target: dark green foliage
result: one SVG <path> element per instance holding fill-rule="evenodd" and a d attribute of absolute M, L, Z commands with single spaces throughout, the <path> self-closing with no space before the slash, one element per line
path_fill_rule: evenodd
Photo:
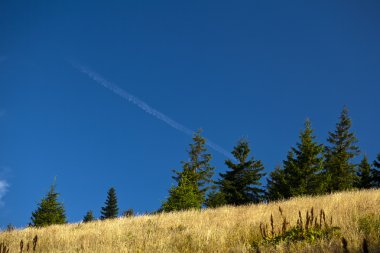
<path fill-rule="evenodd" d="M 368 160 L 366 156 L 364 156 L 364 157 L 358 166 L 358 173 L 357 171 L 358 180 L 356 186 L 360 189 L 367 189 L 372 187 L 372 186 L 371 165 L 368 162 Z"/>
<path fill-rule="evenodd" d="M 285 180 L 284 170 L 279 166 L 275 168 L 275 170 L 270 173 L 270 177 L 267 180 L 267 196 L 268 200 L 274 200 L 285 199 L 290 197 L 289 191 L 289 187 L 286 181 Z M 292 154 L 288 154 L 288 156 L 290 155 Z"/>
<path fill-rule="evenodd" d="M 380 152 L 377 156 L 377 161 L 376 159 L 373 163 L 373 169 L 371 171 L 371 176 L 373 181 L 373 185 L 376 187 L 380 187 Z"/>
<path fill-rule="evenodd" d="M 353 158 L 359 154 L 359 148 L 356 146 L 357 140 L 354 134 L 350 130 L 351 124 L 351 120 L 348 115 L 348 109 L 344 108 L 340 117 L 340 121 L 336 125 L 336 130 L 333 132 L 329 132 L 329 136 L 327 140 L 330 145 L 325 148 L 325 154 L 326 158 L 325 163 L 325 169 L 324 173 L 327 181 L 327 191 L 332 192 L 346 190 L 352 188 L 357 178 L 355 171 L 355 165 L 351 162 Z"/>
<path fill-rule="evenodd" d="M 268 198 L 272 200 L 308 194 L 319 194 L 323 192 L 324 188 L 323 178 L 321 173 L 323 168 L 323 146 L 317 143 L 314 136 L 310 121 L 306 119 L 305 128 L 300 134 L 300 142 L 296 144 L 296 148 L 293 147 L 287 156 L 287 159 L 283 161 L 283 168 L 276 168 L 270 175 L 270 179 L 268 179 Z"/>
<path fill-rule="evenodd" d="M 101 215 L 100 219 L 109 219 L 116 218 L 118 215 L 119 209 L 118 209 L 116 193 L 115 189 L 112 187 L 111 187 L 108 192 L 107 195 L 107 199 L 104 207 L 102 207 L 101 211 Z"/>
<path fill-rule="evenodd" d="M 205 204 L 207 207 L 214 208 L 222 206 L 227 204 L 227 202 L 225 198 L 224 194 L 218 191 L 213 191 L 209 193 Z"/>
<path fill-rule="evenodd" d="M 245 140 L 240 140 L 231 152 L 238 162 L 234 163 L 231 159 L 225 162 L 229 169 L 226 173 L 221 173 L 220 175 L 221 179 L 217 183 L 224 198 L 227 204 L 238 205 L 253 203 L 257 203 L 263 199 L 264 191 L 261 187 L 260 178 L 266 174 L 261 172 L 265 169 L 264 168 L 260 160 L 255 160 L 253 157 L 249 158 L 250 150 L 248 142 Z M 221 198 L 221 194 L 217 197 Z"/>
<path fill-rule="evenodd" d="M 285 171 L 285 179 L 289 186 L 289 192 L 290 196 L 296 196 L 308 194 L 320 194 L 323 190 L 323 181 L 320 177 L 323 167 L 323 146 L 319 144 L 315 141 L 315 137 L 312 130 L 310 120 L 306 120 L 305 124 L 305 128 L 300 134 L 300 143 L 297 143 L 297 147 L 291 149 L 295 157 L 289 156 L 287 162 L 286 160 L 284 165 Z"/>
<path fill-rule="evenodd" d="M 84 223 L 94 221 L 95 219 L 95 218 L 92 211 L 91 210 L 87 212 L 83 219 L 83 221 Z"/>
<path fill-rule="evenodd" d="M 176 175 L 173 177 L 178 183 L 176 187 L 172 187 L 169 192 L 169 197 L 163 205 L 163 210 L 166 211 L 182 210 L 192 208 L 199 208 L 204 204 L 206 193 L 210 187 L 209 184 L 212 180 L 213 172 L 214 168 L 210 165 L 211 155 L 207 151 L 205 146 L 206 140 L 201 135 L 201 129 L 195 135 L 194 133 L 193 142 L 190 146 L 189 155 L 189 160 L 182 162 L 183 171 L 173 171 Z"/>
<path fill-rule="evenodd" d="M 123 212 L 122 216 L 125 217 L 130 217 L 134 216 L 134 210 L 131 208 Z"/>
<path fill-rule="evenodd" d="M 59 194 L 55 192 L 55 184 L 53 184 L 50 189 L 45 198 L 41 200 L 36 211 L 32 213 L 31 222 L 32 220 L 32 226 L 41 227 L 50 225 L 55 224 L 62 224 L 66 223 L 66 217 L 64 208 L 63 204 L 57 201 Z"/>

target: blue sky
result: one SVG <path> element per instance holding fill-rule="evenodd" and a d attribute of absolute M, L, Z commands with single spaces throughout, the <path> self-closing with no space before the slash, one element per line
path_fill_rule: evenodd
<path fill-rule="evenodd" d="M 19 227 L 29 223 L 31 213 L 57 176 L 57 190 L 61 195 L 70 222 L 79 221 L 89 209 L 98 216 L 106 198 L 106 191 L 113 185 L 116 189 L 121 211 L 131 208 L 140 213 L 158 209 L 173 184 L 171 170 L 180 168 L 180 161 L 187 158 L 186 149 L 192 138 L 106 88 L 73 66 L 70 61 L 86 66 L 109 82 L 115 85 L 189 129 L 203 128 L 205 136 L 229 152 L 241 137 L 249 138 L 254 158 L 261 159 L 268 173 L 285 158 L 288 150 L 297 142 L 299 133 L 306 118 L 310 118 L 319 141 L 325 143 L 328 131 L 333 131 L 344 104 L 348 106 L 361 150 L 373 160 L 380 149 L 379 142 L 380 116 L 380 1 L 213 1 L 14 1 L 0 1 L 0 226 L 4 228 L 9 222 Z M 225 171 L 223 154 L 210 149 L 217 172 Z"/>

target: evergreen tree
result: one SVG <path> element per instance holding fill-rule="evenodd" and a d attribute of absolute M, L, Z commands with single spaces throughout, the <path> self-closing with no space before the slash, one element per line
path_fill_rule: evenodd
<path fill-rule="evenodd" d="M 368 160 L 366 156 L 363 157 L 365 158 L 363 158 L 358 166 L 358 169 L 357 174 L 358 178 L 356 186 L 360 189 L 367 189 L 372 187 L 372 186 L 371 165 L 368 162 Z"/>
<path fill-rule="evenodd" d="M 376 159 L 373 163 L 373 168 L 371 172 L 371 176 L 373 181 L 373 185 L 376 187 L 380 187 L 380 152 L 377 156 L 377 162 Z"/>
<path fill-rule="evenodd" d="M 31 226 L 41 227 L 50 225 L 55 224 L 62 224 L 66 223 L 66 217 L 64 207 L 62 203 L 58 202 L 58 198 L 59 194 L 55 192 L 55 182 L 51 187 L 49 192 L 47 193 L 46 197 L 41 200 L 36 211 L 32 213 L 31 222 Z"/>
<path fill-rule="evenodd" d="M 118 215 L 119 210 L 118 207 L 116 193 L 115 189 L 112 187 L 111 187 L 108 192 L 107 195 L 107 199 L 105 203 L 105 206 L 101 208 L 101 219 L 107 219 L 116 218 Z"/>
<path fill-rule="evenodd" d="M 321 173 L 323 169 L 323 146 L 315 141 L 315 136 L 313 136 L 313 130 L 311 126 L 310 120 L 307 119 L 305 123 L 305 129 L 299 134 L 300 142 L 288 152 L 287 159 L 283 161 L 283 168 L 277 167 L 270 175 L 270 179 L 267 180 L 267 195 L 269 200 L 274 200 L 307 194 L 319 194 L 323 192 L 324 186 L 323 178 Z"/>
<path fill-rule="evenodd" d="M 236 163 L 229 159 L 224 162 L 230 170 L 225 173 L 220 174 L 221 179 L 216 183 L 219 185 L 220 191 L 223 194 L 227 204 L 238 205 L 253 203 L 257 203 L 262 200 L 265 192 L 261 187 L 260 179 L 266 174 L 261 172 L 264 170 L 261 160 L 256 160 L 252 157 L 248 158 L 250 152 L 249 143 L 245 140 L 240 140 L 231 152 L 238 162 Z"/>
<path fill-rule="evenodd" d="M 173 178 L 178 182 L 177 186 L 170 189 L 169 193 L 169 197 L 163 205 L 163 210 L 166 211 L 180 210 L 192 208 L 200 208 L 205 201 L 206 193 L 210 187 L 209 184 L 212 180 L 213 172 L 214 168 L 210 165 L 211 155 L 207 151 L 205 146 L 206 140 L 201 135 L 201 129 L 193 135 L 193 142 L 190 146 L 189 155 L 189 161 L 182 161 L 182 171 L 174 171 L 175 175 Z"/>
<path fill-rule="evenodd" d="M 307 119 L 305 123 L 305 129 L 300 134 L 300 142 L 296 144 L 296 148 L 292 147 L 292 155 L 288 156 L 288 160 L 284 162 L 284 170 L 285 180 L 288 184 L 290 196 L 297 196 L 307 194 L 320 194 L 323 190 L 323 181 L 320 174 L 323 168 L 323 145 L 318 144 L 315 140 L 315 136 L 313 136 L 313 130 L 309 119 Z"/>
<path fill-rule="evenodd" d="M 276 200 L 285 199 L 290 197 L 289 186 L 287 182 L 285 180 L 284 169 L 279 166 L 275 168 L 275 170 L 270 173 L 270 177 L 267 180 L 267 191 L 266 195 L 268 200 Z M 293 155 L 289 153 L 288 157 Z"/>
<path fill-rule="evenodd" d="M 344 190 L 352 188 L 357 179 L 355 171 L 355 164 L 353 164 L 351 160 L 360 153 L 358 147 L 356 146 L 357 140 L 354 134 L 350 130 L 351 124 L 351 120 L 348 115 L 348 109 L 344 108 L 340 117 L 340 121 L 336 125 L 336 130 L 333 132 L 329 132 L 329 136 L 328 141 L 330 145 L 325 148 L 325 157 L 326 155 L 324 172 L 327 182 L 327 191 L 331 192 Z"/>
<path fill-rule="evenodd" d="M 193 209 L 200 209 L 202 205 L 203 199 L 202 195 L 201 195 L 197 186 L 194 182 L 190 180 L 184 175 L 182 175 L 176 187 L 172 187 L 169 192 L 169 197 L 166 202 L 164 202 L 162 206 L 162 210 L 166 212 Z"/>
<path fill-rule="evenodd" d="M 92 211 L 91 210 L 87 212 L 83 219 L 83 221 L 84 223 L 94 221 L 95 219 L 95 218 Z"/>
<path fill-rule="evenodd" d="M 221 207 L 219 206 L 227 205 L 227 202 L 225 196 L 222 192 L 214 190 L 215 191 L 210 192 L 207 197 L 205 204 L 207 207 L 212 208 Z"/>
<path fill-rule="evenodd" d="M 129 209 L 123 212 L 122 215 L 124 217 L 130 217 L 134 216 L 134 210 L 131 208 L 129 208 Z"/>

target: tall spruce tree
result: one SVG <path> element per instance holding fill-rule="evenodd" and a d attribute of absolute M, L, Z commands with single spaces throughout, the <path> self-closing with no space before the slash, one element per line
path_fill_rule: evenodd
<path fill-rule="evenodd" d="M 371 176 L 373 181 L 373 185 L 376 187 L 380 187 L 380 152 L 377 156 L 377 161 L 376 159 L 373 163 L 373 169 L 371 171 Z"/>
<path fill-rule="evenodd" d="M 285 167 L 285 179 L 288 183 L 290 196 L 297 196 L 307 194 L 320 194 L 323 190 L 323 181 L 320 174 L 323 168 L 323 145 L 317 143 L 313 134 L 313 130 L 309 118 L 305 122 L 305 129 L 299 134 L 300 142 L 295 145 L 297 146 L 292 148 L 293 158 L 288 158 L 287 164 Z"/>
<path fill-rule="evenodd" d="M 371 170 L 371 166 L 368 161 L 367 156 L 364 156 L 359 165 L 358 166 L 357 177 L 358 175 L 356 187 L 357 186 L 360 189 L 367 189 L 372 187 L 373 186 L 372 181 Z"/>
<path fill-rule="evenodd" d="M 313 130 L 309 119 L 307 119 L 305 123 L 305 129 L 299 134 L 300 142 L 296 144 L 296 147 L 292 147 L 287 156 L 286 160 L 283 161 L 283 168 L 277 167 L 270 175 L 270 177 L 267 181 L 267 195 L 270 200 L 280 199 L 307 194 L 318 194 L 323 192 L 324 186 L 323 179 L 321 174 L 323 167 L 323 145 L 319 144 L 315 141 L 315 136 L 313 136 Z"/>
<path fill-rule="evenodd" d="M 227 204 L 238 205 L 253 203 L 257 203 L 262 200 L 265 192 L 261 187 L 260 179 L 266 174 L 261 172 L 264 170 L 264 166 L 260 160 L 255 160 L 254 157 L 249 158 L 250 150 L 248 142 L 245 140 L 240 140 L 231 152 L 236 159 L 237 163 L 229 159 L 225 161 L 225 163 L 229 169 L 226 173 L 220 173 L 221 178 L 217 183 L 219 186 L 221 194 L 222 193 Z"/>
<path fill-rule="evenodd" d="M 345 107 L 341 113 L 339 122 L 336 124 L 336 128 L 334 132 L 329 132 L 329 136 L 327 140 L 329 144 L 325 149 L 325 164 L 324 173 L 326 177 L 327 187 L 327 191 L 331 192 L 344 190 L 352 188 L 357 180 L 357 177 L 355 171 L 355 165 L 351 160 L 360 153 L 359 148 L 356 146 L 357 140 L 353 132 L 350 131 L 351 125 L 351 120 L 348 114 L 348 109 Z"/>
<path fill-rule="evenodd" d="M 51 187 L 45 198 L 41 200 L 36 211 L 32 213 L 31 222 L 31 226 L 41 227 L 50 225 L 55 224 L 64 224 L 67 222 L 64 208 L 63 204 L 58 201 L 59 194 L 55 192 L 55 181 L 51 186 Z"/>
<path fill-rule="evenodd" d="M 105 206 L 101 208 L 101 215 L 100 219 L 104 220 L 105 219 L 109 219 L 118 217 L 118 213 L 119 211 L 117 201 L 116 192 L 114 188 L 112 186 L 107 193 L 107 198 L 105 204 Z"/>
<path fill-rule="evenodd" d="M 204 204 L 206 193 L 210 187 L 209 185 L 212 181 L 214 167 L 210 166 L 211 154 L 207 153 L 206 140 L 201 135 L 202 130 L 198 130 L 193 137 L 193 141 L 188 152 L 189 156 L 189 161 L 182 161 L 182 171 L 174 171 L 175 175 L 173 177 L 177 182 L 177 186 L 171 188 L 167 201 L 163 204 L 162 209 L 165 211 L 171 211 L 188 209 L 193 208 L 199 208 Z"/>

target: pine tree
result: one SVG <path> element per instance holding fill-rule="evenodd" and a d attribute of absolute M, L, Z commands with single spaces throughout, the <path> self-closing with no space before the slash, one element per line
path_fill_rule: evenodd
<path fill-rule="evenodd" d="M 46 197 L 41 200 L 36 211 L 32 213 L 31 222 L 31 226 L 41 227 L 50 225 L 55 224 L 63 224 L 67 222 L 64 207 L 62 203 L 58 202 L 58 198 L 59 194 L 55 192 L 55 183 L 53 183 L 51 187 L 49 192 L 47 193 Z"/>
<path fill-rule="evenodd" d="M 376 159 L 373 163 L 373 169 L 371 171 L 371 176 L 373 181 L 373 185 L 376 187 L 380 187 L 380 152 L 377 156 L 377 162 Z"/>
<path fill-rule="evenodd" d="M 220 174 L 221 179 L 217 183 L 219 186 L 221 193 L 223 194 L 227 204 L 238 205 L 253 203 L 257 203 L 262 200 L 265 192 L 261 187 L 260 179 L 266 174 L 261 172 L 264 170 L 261 160 L 255 160 L 254 157 L 248 158 L 250 152 L 249 143 L 245 140 L 240 140 L 231 152 L 238 162 L 236 163 L 229 159 L 224 162 L 230 170 L 225 173 Z"/>
<path fill-rule="evenodd" d="M 105 206 L 101 208 L 101 219 L 107 219 L 116 218 L 118 215 L 119 210 L 118 207 L 116 193 L 115 189 L 112 187 L 111 187 L 108 192 L 107 195 L 107 199 L 105 203 Z"/>
<path fill-rule="evenodd" d="M 278 166 L 270 173 L 270 177 L 267 180 L 267 191 L 266 195 L 268 200 L 278 200 L 285 199 L 290 197 L 289 185 L 288 184 L 285 180 L 284 169 L 279 166 Z M 292 154 L 288 154 L 288 156 L 291 155 Z"/>
<path fill-rule="evenodd" d="M 285 179 L 289 186 L 289 192 L 290 196 L 297 196 L 307 194 L 320 194 L 323 190 L 323 182 L 320 175 L 323 168 L 323 145 L 318 144 L 315 140 L 315 136 L 313 136 L 313 130 L 311 127 L 311 123 L 308 118 L 305 123 L 305 129 L 300 134 L 300 142 L 296 144 L 296 148 L 292 147 L 292 153 L 295 157 L 288 157 L 284 167 Z"/>
<path fill-rule="evenodd" d="M 182 161 L 182 171 L 174 171 L 175 175 L 173 177 L 178 183 L 176 187 L 172 187 L 169 192 L 169 197 L 162 207 L 164 211 L 182 210 L 192 208 L 199 208 L 204 204 L 206 193 L 210 187 L 209 185 L 212 181 L 213 172 L 214 168 L 210 165 L 211 155 L 207 152 L 207 148 L 205 147 L 206 141 L 201 135 L 201 129 L 193 135 L 193 142 L 190 146 L 189 155 L 189 161 Z"/>
<path fill-rule="evenodd" d="M 356 186 L 360 189 L 367 189 L 372 187 L 372 186 L 371 165 L 368 162 L 367 156 L 364 156 L 359 165 L 358 164 L 358 169 L 357 174 L 358 178 Z"/>
<path fill-rule="evenodd" d="M 355 164 L 352 163 L 352 159 L 360 153 L 359 148 L 356 146 L 357 140 L 354 134 L 350 130 L 351 124 L 351 120 L 348 115 L 348 109 L 344 108 L 340 117 L 340 121 L 336 125 L 336 130 L 333 132 L 329 132 L 329 136 L 328 141 L 330 145 L 325 148 L 325 157 L 326 155 L 324 172 L 327 182 L 327 191 L 331 192 L 344 190 L 352 188 L 357 179 L 355 171 Z"/>
<path fill-rule="evenodd" d="M 95 218 L 92 211 L 91 210 L 87 212 L 83 219 L 83 221 L 84 223 L 94 221 L 95 219 Z"/>

